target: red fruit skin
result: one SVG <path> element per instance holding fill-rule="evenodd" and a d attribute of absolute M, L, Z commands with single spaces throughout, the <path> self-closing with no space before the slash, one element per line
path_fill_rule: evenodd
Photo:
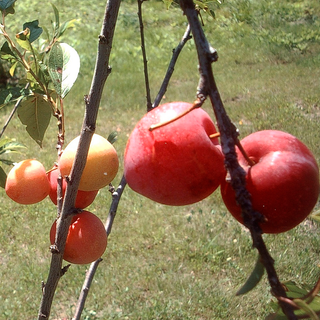
<path fill-rule="evenodd" d="M 299 140 L 295 137 L 285 132 L 274 130 L 264 130 L 252 134 L 243 139 L 241 143 L 244 149 L 248 155 L 256 164 L 250 167 L 239 150 L 237 152 L 239 163 L 247 173 L 246 177 L 247 189 L 251 195 L 252 207 L 257 211 L 264 215 L 267 221 L 260 224 L 264 233 L 281 233 L 290 230 L 302 222 L 310 213 L 318 200 L 319 192 L 319 172 L 318 165 L 311 151 Z M 221 192 L 223 200 L 227 208 L 236 219 L 243 224 L 240 207 L 236 204 L 235 194 L 229 182 L 224 181 L 221 186 Z"/>
<path fill-rule="evenodd" d="M 192 104 L 181 102 L 173 102 L 159 106 L 145 115 L 137 124 L 130 136 L 126 148 L 124 158 L 124 174 L 128 184 L 134 191 L 159 203 L 177 206 L 195 203 L 209 196 L 221 183 L 225 175 L 224 158 L 217 138 L 210 139 L 209 135 L 216 133 L 216 129 L 209 115 L 203 110 L 198 108 L 169 124 L 151 131 L 149 129 L 151 125 L 172 119 L 190 108 Z"/>
<path fill-rule="evenodd" d="M 73 217 L 68 233 L 63 259 L 68 262 L 75 264 L 87 264 L 95 261 L 102 256 L 107 246 L 107 233 L 101 220 L 94 214 L 88 211 L 83 211 Z M 50 232 L 50 240 L 51 244 L 54 244 L 56 231 L 56 220 L 52 226 Z"/>
<path fill-rule="evenodd" d="M 99 190 L 91 191 L 86 191 L 78 190 L 78 191 L 75 203 L 75 208 L 83 209 L 89 206 L 94 200 Z M 48 173 L 48 177 L 50 184 L 50 189 L 49 196 L 52 202 L 56 205 L 57 205 L 57 179 L 59 174 L 58 167 L 55 167 L 57 168 L 52 170 Z M 63 196 L 64 196 L 67 185 L 66 181 L 64 180 L 63 179 L 62 190 Z"/>

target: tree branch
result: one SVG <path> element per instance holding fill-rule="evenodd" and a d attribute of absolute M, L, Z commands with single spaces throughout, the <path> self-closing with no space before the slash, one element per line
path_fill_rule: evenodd
<path fill-rule="evenodd" d="M 99 37 L 99 41 L 97 59 L 93 78 L 89 94 L 85 100 L 86 109 L 78 148 L 72 170 L 70 174 L 60 217 L 57 221 L 57 229 L 55 243 L 51 248 L 52 256 L 48 278 L 43 290 L 43 294 L 39 311 L 38 319 L 49 319 L 53 299 L 56 288 L 61 277 L 64 273 L 62 266 L 65 244 L 74 209 L 74 205 L 80 180 L 86 161 L 91 139 L 95 129 L 99 106 L 105 82 L 111 70 L 108 65 L 116 22 L 121 0 L 110 0 L 107 2 L 101 34 Z"/>
<path fill-rule="evenodd" d="M 172 57 L 165 76 L 159 91 L 152 106 L 152 108 L 153 108 L 157 107 L 160 103 L 167 89 L 169 82 L 174 71 L 174 68 L 178 58 L 184 46 L 187 42 L 187 41 L 191 39 L 191 32 L 189 24 L 180 42 L 176 48 L 173 51 Z"/>
<path fill-rule="evenodd" d="M 90 265 L 90 268 L 87 273 L 82 288 L 77 304 L 76 309 L 74 316 L 72 320 L 80 320 L 81 314 L 83 310 L 87 296 L 93 280 L 95 274 L 99 264 L 103 259 L 98 259 Z M 126 181 L 123 176 L 117 189 L 112 191 L 112 202 L 109 211 L 107 220 L 105 224 L 105 228 L 108 236 L 110 235 L 112 228 L 114 219 L 116 215 L 119 203 L 124 190 L 126 185 Z"/>
<path fill-rule="evenodd" d="M 145 82 L 146 91 L 147 105 L 147 109 L 149 112 L 152 108 L 149 79 L 148 72 L 148 65 L 147 67 L 148 62 L 145 47 L 144 27 L 143 23 L 142 14 L 142 3 L 146 0 L 137 0 L 138 2 L 138 13 L 140 30 L 141 44 L 142 53 L 143 59 L 144 70 Z"/>
<path fill-rule="evenodd" d="M 157 106 L 161 100 L 167 88 L 170 79 L 173 73 L 175 64 L 182 49 L 187 41 L 191 38 L 190 33 L 190 27 L 188 26 L 186 31 L 181 41 L 177 47 L 173 51 L 173 55 L 167 71 L 166 75 L 156 99 L 152 107 L 153 108 Z M 88 295 L 89 290 L 91 286 L 94 276 L 101 261 L 101 259 L 99 259 L 92 263 L 86 275 L 80 295 L 77 303 L 76 310 L 74 316 L 72 320 L 80 320 L 81 315 Z M 112 203 L 111 203 L 106 223 L 105 224 L 105 228 L 108 236 L 111 232 L 112 228 L 122 194 L 126 185 L 126 181 L 123 175 L 120 183 L 116 190 L 112 190 Z M 143 25 L 142 20 L 141 7 L 143 0 L 138 0 L 139 6 L 139 18 L 141 18 L 140 25 Z M 146 80 L 146 87 L 148 93 L 148 80 Z M 144 36 L 142 32 L 142 39 L 144 39 Z M 146 61 L 144 58 L 144 64 Z M 147 69 L 144 71 L 148 72 Z"/>
<path fill-rule="evenodd" d="M 246 227 L 249 228 L 252 238 L 254 247 L 258 250 L 268 275 L 269 283 L 275 296 L 286 298 L 286 293 L 278 278 L 277 274 L 274 267 L 274 261 L 270 255 L 266 247 L 262 237 L 262 233 L 259 224 L 262 218 L 261 214 L 254 211 L 251 204 L 250 195 L 246 189 L 245 184 L 245 173 L 238 162 L 235 147 L 238 140 L 238 131 L 232 123 L 225 110 L 218 90 L 214 78 L 211 63 L 217 60 L 217 55 L 215 51 L 209 44 L 202 29 L 194 4 L 192 0 L 180 0 L 180 5 L 189 22 L 197 50 L 199 63 L 200 81 L 198 92 L 198 98 L 202 100 L 209 96 L 212 104 L 219 128 L 222 150 L 225 156 L 225 164 L 231 178 L 231 183 L 236 193 L 236 198 L 238 203 L 242 209 L 242 213 Z M 283 301 L 279 301 L 281 307 L 283 311 L 289 319 L 297 319 L 293 311 L 292 307 Z"/>

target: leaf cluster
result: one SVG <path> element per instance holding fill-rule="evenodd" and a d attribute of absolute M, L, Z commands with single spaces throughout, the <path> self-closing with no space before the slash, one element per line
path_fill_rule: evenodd
<path fill-rule="evenodd" d="M 9 13 L 14 13 L 14 6 L 15 0 L 8 0 L 0 2 L 0 9 L 2 13 L 2 24 L 0 24 L 0 36 L 3 36 L 5 40 L 0 50 L 0 62 L 10 64 L 9 73 L 11 77 L 14 77 L 18 70 L 23 69 L 23 75 L 19 74 L 19 80 L 16 86 L 7 86 L 0 90 L 0 109 L 15 102 L 15 109 L 22 124 L 26 127 L 26 131 L 41 148 L 45 133 L 49 125 L 52 116 L 59 117 L 60 130 L 63 131 L 63 125 L 60 124 L 63 120 L 63 100 L 69 92 L 77 78 L 80 67 L 80 59 L 78 53 L 68 44 L 61 42 L 61 38 L 64 34 L 66 30 L 74 26 L 75 20 L 69 20 L 60 24 L 60 17 L 58 9 L 52 4 L 55 19 L 52 23 L 52 28 L 51 32 L 45 28 L 40 27 L 38 20 L 24 23 L 20 32 L 15 35 L 14 40 L 9 34 L 6 29 L 5 16 Z M 2 174 L 4 174 L 4 170 L 0 167 Z M 59 136 L 64 136 L 61 131 Z"/>
<path fill-rule="evenodd" d="M 197 10 L 200 12 L 202 11 L 210 16 L 214 18 L 215 16 L 215 3 L 221 4 L 221 0 L 214 0 L 216 1 L 208 0 L 195 0 L 194 2 Z M 179 0 L 163 0 L 168 10 L 170 7 L 170 6 L 174 4 L 179 5 Z"/>
<path fill-rule="evenodd" d="M 26 148 L 24 145 L 12 139 L 1 139 L 0 142 L 0 187 L 5 188 L 6 174 L 2 167 L 2 164 L 11 165 L 14 163 L 11 159 L 6 158 L 6 155 L 14 153 L 21 153 L 22 149 Z"/>

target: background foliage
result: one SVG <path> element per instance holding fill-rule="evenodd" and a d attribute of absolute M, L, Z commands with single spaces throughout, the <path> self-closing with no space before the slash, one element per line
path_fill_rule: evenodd
<path fill-rule="evenodd" d="M 222 203 L 218 193 L 199 203 L 181 208 L 168 207 L 153 203 L 135 194 L 128 188 L 124 194 L 104 258 L 100 265 L 86 305 L 83 319 L 193 319 L 263 319 L 273 308 L 269 303 L 272 299 L 265 281 L 246 296 L 235 297 L 236 292 L 246 279 L 254 265 L 257 253 L 251 249 L 251 240 L 245 229 L 232 219 Z M 215 19 L 202 13 L 205 31 L 211 43 L 218 51 L 220 59 L 213 66 L 216 80 L 229 115 L 237 125 L 243 137 L 254 131 L 271 128 L 287 131 L 303 140 L 320 160 L 318 123 L 320 114 L 319 94 L 320 58 L 320 5 L 318 1 L 263 1 L 231 0 L 209 4 L 215 13 Z M 49 263 L 49 229 L 56 215 L 55 208 L 48 199 L 41 203 L 27 207 L 12 203 L 1 188 L 0 253 L 0 319 L 35 319 L 41 296 L 41 281 L 46 279 Z M 111 60 L 112 72 L 107 82 L 97 125 L 97 132 L 107 137 L 111 131 L 118 131 L 118 139 L 115 145 L 121 161 L 126 141 L 135 124 L 145 112 L 146 106 L 138 27 L 137 7 L 135 1 L 124 1 L 121 6 Z M 76 19 L 74 29 L 65 34 L 64 39 L 78 51 L 81 59 L 80 76 L 65 101 L 67 143 L 80 133 L 84 109 L 83 96 L 88 93 L 95 61 L 97 41 L 104 10 L 104 2 L 88 4 L 82 0 L 64 1 L 58 0 L 53 3 L 61 12 L 61 20 Z M 276 262 L 276 267 L 282 281 L 292 280 L 303 286 L 312 286 L 319 276 L 319 232 L 317 223 L 309 219 L 295 229 L 282 235 L 266 235 L 265 239 Z M 173 4 L 168 11 L 162 1 L 147 1 L 143 6 L 152 96 L 155 97 L 173 50 L 184 33 L 186 21 L 178 7 Z M 164 101 L 194 101 L 198 77 L 196 53 L 191 39 L 183 51 Z M 7 138 L 14 138 L 28 147 L 16 160 L 37 157 L 49 170 L 56 158 L 56 123 L 52 120 L 41 148 L 25 134 L 25 128 L 15 118 L 6 132 Z M 72 266 L 60 283 L 54 303 L 52 319 L 71 318 L 87 266 Z M 39 26 L 49 28 L 54 17 L 51 5 L 34 0 L 28 2 L 16 1 L 16 14 L 7 16 L 8 28 L 12 35 L 21 31 L 23 22 L 39 19 Z M 103 189 L 89 209 L 105 220 L 110 202 L 110 194 Z M 0 110 L 0 120 L 4 123 L 11 109 L 7 106 Z M 205 108 L 212 115 L 211 107 L 205 104 Z"/>

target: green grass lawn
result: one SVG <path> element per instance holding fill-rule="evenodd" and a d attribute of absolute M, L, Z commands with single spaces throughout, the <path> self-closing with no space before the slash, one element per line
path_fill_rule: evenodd
<path fill-rule="evenodd" d="M 247 231 L 232 218 L 222 203 L 219 192 L 196 204 L 182 207 L 170 207 L 154 203 L 126 188 L 121 201 L 106 252 L 96 274 L 83 315 L 86 320 L 102 319 L 161 320 L 264 319 L 271 310 L 269 303 L 272 299 L 266 277 L 252 292 L 240 297 L 234 296 L 252 270 L 257 256 Z M 305 1 L 280 1 L 267 3 L 263 1 L 230 0 L 215 6 L 216 20 L 203 14 L 204 29 L 211 44 L 219 52 L 219 60 L 213 66 L 216 81 L 230 118 L 239 128 L 241 137 L 258 130 L 275 129 L 287 131 L 305 142 L 320 161 L 320 93 L 320 6 L 317 0 Z M 48 198 L 36 205 L 24 206 L 13 203 L 1 188 L 0 223 L 0 319 L 36 319 L 41 297 L 41 282 L 46 280 L 50 263 L 49 230 L 56 215 L 56 209 Z M 106 136 L 113 131 L 118 131 L 118 139 L 115 144 L 121 163 L 119 174 L 114 181 L 115 185 L 119 182 L 123 171 L 122 162 L 126 141 L 135 124 L 146 111 L 146 104 L 142 60 L 141 62 L 137 8 L 134 1 L 122 1 L 111 59 L 112 72 L 107 82 L 101 103 L 96 133 Z M 66 99 L 66 138 L 67 142 L 80 133 L 84 109 L 83 97 L 89 90 L 94 67 L 98 35 L 100 31 L 104 8 L 104 3 L 88 3 L 82 0 L 64 1 L 56 0 L 55 4 L 61 12 L 61 20 L 77 18 L 75 30 L 70 30 L 64 40 L 75 47 L 81 58 L 81 70 L 78 80 Z M 310 218 L 295 229 L 280 235 L 268 235 L 264 237 L 272 256 L 281 281 L 293 280 L 300 285 L 314 286 L 320 274 L 319 248 L 320 244 L 318 225 Z M 178 44 L 186 28 L 186 19 L 176 6 L 167 11 L 162 1 L 148 1 L 143 4 L 152 98 L 156 96 L 174 47 Z M 172 81 L 163 101 L 182 100 L 192 102 L 195 97 L 198 80 L 197 57 L 192 39 L 186 46 L 176 66 Z M 52 319 L 71 319 L 88 266 L 72 265 L 59 284 L 52 309 Z M 57 129 L 53 118 L 41 149 L 27 136 L 19 120 L 14 118 L 5 135 L 24 143 L 29 147 L 22 156 L 15 156 L 17 160 L 36 157 L 49 169 L 56 159 L 55 145 Z M 27 3 L 17 1 L 16 14 L 7 16 L 8 26 L 13 34 L 20 31 L 24 22 L 39 19 L 40 25 L 50 27 L 50 21 L 53 17 L 51 6 L 40 1 L 32 0 Z M 111 198 L 108 190 L 101 190 L 95 201 L 88 209 L 105 221 Z M 4 123 L 10 111 L 8 107 L 0 110 L 0 120 Z M 203 108 L 214 115 L 207 101 Z"/>

